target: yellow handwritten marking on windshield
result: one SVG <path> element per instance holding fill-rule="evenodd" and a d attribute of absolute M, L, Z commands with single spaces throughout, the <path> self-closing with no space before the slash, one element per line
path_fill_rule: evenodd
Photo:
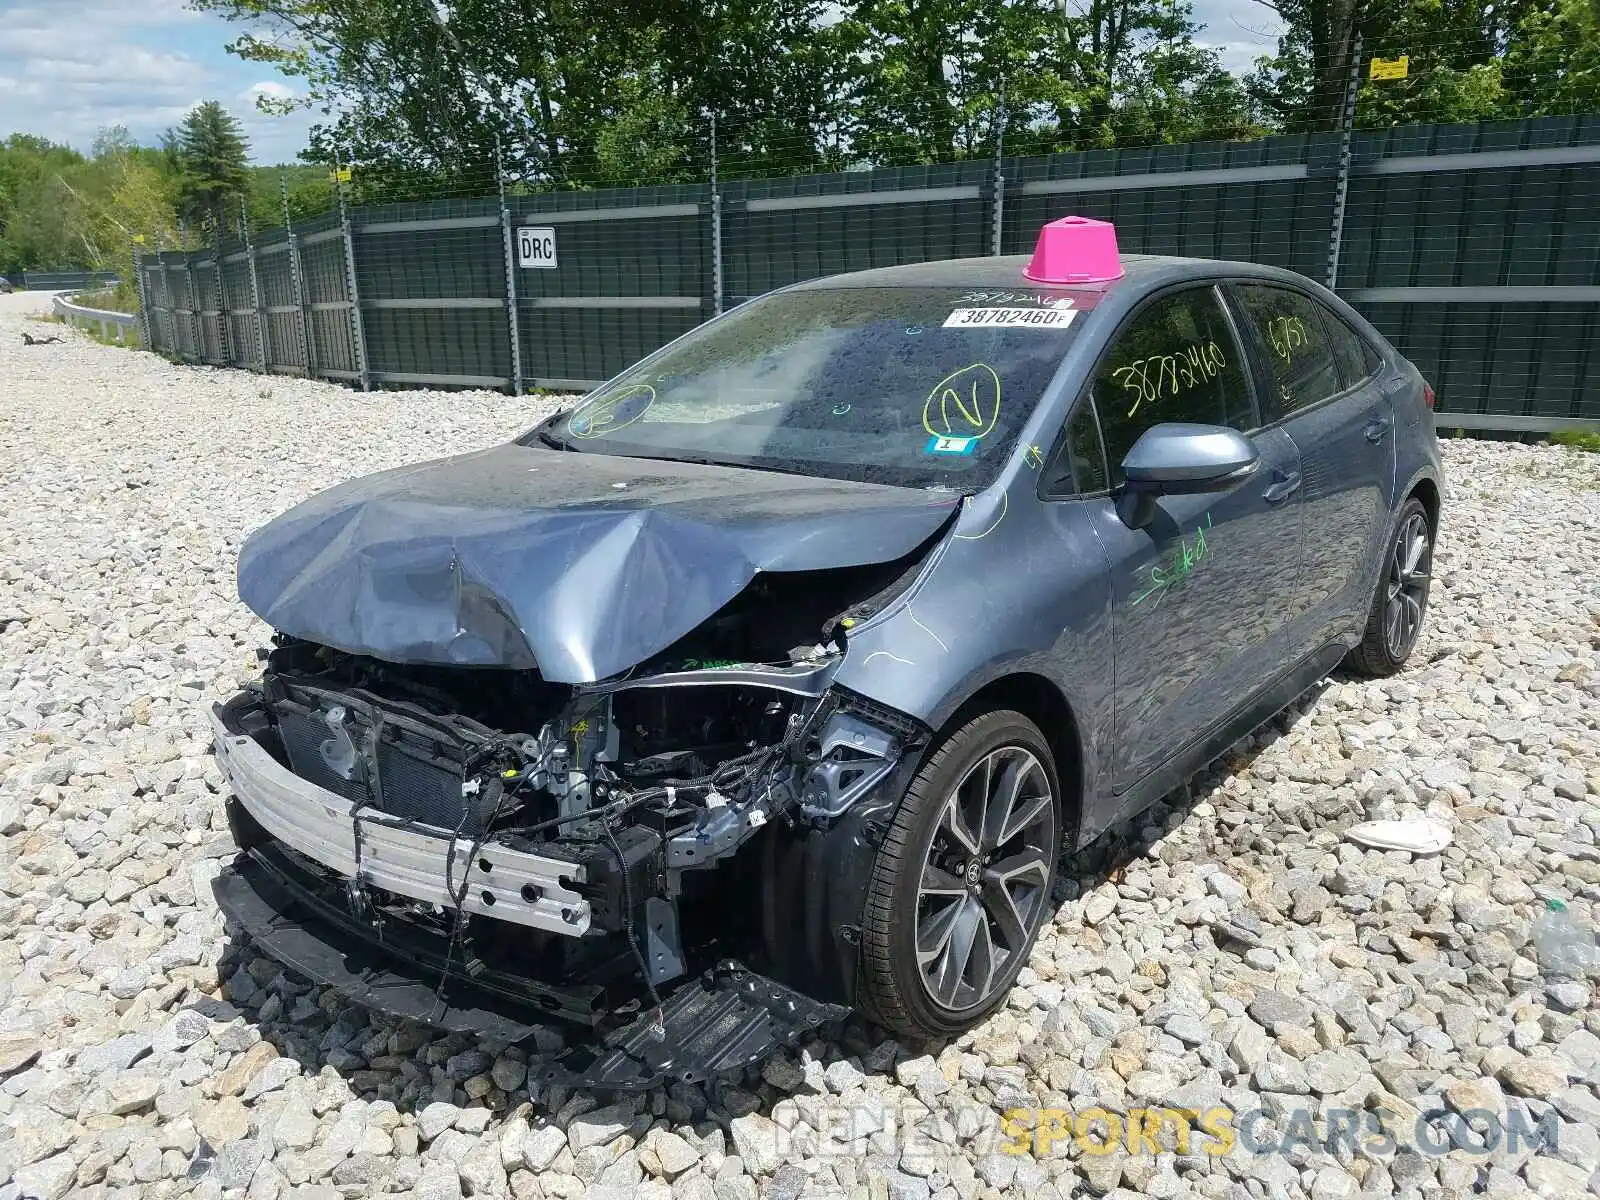
<path fill-rule="evenodd" d="M 994 520 L 987 528 L 976 534 L 955 534 L 954 537 L 960 540 L 979 540 L 993 532 L 1002 521 L 1008 510 L 1008 493 L 1002 493 L 1000 506 Z"/>
<path fill-rule="evenodd" d="M 1127 416 L 1133 417 L 1144 403 L 1154 404 L 1164 396 L 1173 396 L 1215 378 L 1226 362 L 1222 351 L 1214 341 L 1202 345 L 1190 345 L 1173 354 L 1152 355 L 1111 371 L 1113 378 L 1127 390 L 1136 394 Z"/>
<path fill-rule="evenodd" d="M 1308 336 L 1305 325 L 1299 317 L 1281 316 L 1267 322 L 1267 333 L 1273 349 L 1277 356 L 1286 364 L 1292 364 L 1293 351 L 1296 347 L 1308 344 Z"/>
<path fill-rule="evenodd" d="M 951 437 L 982 438 L 994 429 L 1000 411 L 1001 395 L 1000 381 L 994 369 L 986 364 L 976 363 L 958 370 L 936 384 L 924 402 L 923 427 L 933 437 Z"/>
<path fill-rule="evenodd" d="M 656 399 L 656 390 L 648 384 L 634 384 L 613 395 L 603 397 L 580 406 L 570 419 L 568 427 L 573 437 L 583 439 L 598 437 L 628 426 L 643 417 Z M 643 397 L 643 404 L 637 403 L 638 397 Z"/>

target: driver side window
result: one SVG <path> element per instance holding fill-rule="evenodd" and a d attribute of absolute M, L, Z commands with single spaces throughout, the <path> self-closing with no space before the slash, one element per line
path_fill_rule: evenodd
<path fill-rule="evenodd" d="M 1144 431 L 1163 422 L 1185 422 L 1222 425 L 1245 431 L 1257 426 L 1252 395 L 1242 353 L 1214 287 L 1196 287 L 1159 300 L 1141 312 L 1121 331 L 1097 373 L 1093 388 L 1112 486 L 1122 483 L 1121 460 Z"/>

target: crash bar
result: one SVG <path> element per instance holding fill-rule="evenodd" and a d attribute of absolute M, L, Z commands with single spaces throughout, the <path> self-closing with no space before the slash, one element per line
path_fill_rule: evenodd
<path fill-rule="evenodd" d="M 981 189 L 976 185 L 956 186 L 813 195 L 774 196 L 746 200 L 743 207 L 748 212 L 922 203 L 981 199 Z"/>
<path fill-rule="evenodd" d="M 499 226 L 499 215 L 480 215 L 463 217 L 375 222 L 355 226 L 355 231 L 358 235 L 482 228 Z"/>
<path fill-rule="evenodd" d="M 661 218 L 699 215 L 701 207 L 698 202 L 659 205 L 623 206 L 609 208 L 556 210 L 540 212 L 523 211 L 512 213 L 512 222 L 518 226 L 589 221 L 620 220 Z"/>
<path fill-rule="evenodd" d="M 592 309 L 618 308 L 649 309 L 693 309 L 702 307 L 705 301 L 700 297 L 668 296 L 524 296 L 520 301 L 536 308 Z"/>
<path fill-rule="evenodd" d="M 1503 415 L 1484 413 L 1460 413 L 1440 411 L 1435 413 L 1435 428 L 1442 430 L 1453 429 L 1527 433 L 1550 433 L 1568 429 L 1595 429 L 1597 422 L 1580 418 Z"/>
<path fill-rule="evenodd" d="M 397 372 L 373 370 L 368 373 L 374 381 L 425 385 L 465 386 L 488 388 L 500 388 L 508 386 L 509 380 L 503 376 Z"/>
<path fill-rule="evenodd" d="M 1450 304 L 1475 303 L 1584 303 L 1600 301 L 1600 286 L 1570 285 L 1464 285 L 1460 286 L 1382 287 L 1341 290 L 1341 294 L 1349 301 L 1363 303 L 1427 303 Z"/>
<path fill-rule="evenodd" d="M 1482 170 L 1512 167 L 1560 166 L 1600 163 L 1600 145 L 1589 145 L 1434 155 L 1407 155 L 1357 162 L 1353 168 L 1354 173 L 1377 175 Z"/>

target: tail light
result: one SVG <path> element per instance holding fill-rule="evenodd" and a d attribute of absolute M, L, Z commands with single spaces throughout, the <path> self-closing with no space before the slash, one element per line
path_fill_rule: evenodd
<path fill-rule="evenodd" d="M 1435 393 L 1431 385 L 1424 381 L 1423 398 L 1426 405 L 1430 410 L 1434 409 L 1436 400 Z"/>

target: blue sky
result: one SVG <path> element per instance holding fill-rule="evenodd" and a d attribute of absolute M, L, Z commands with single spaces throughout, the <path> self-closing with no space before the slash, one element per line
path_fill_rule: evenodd
<path fill-rule="evenodd" d="M 254 96 L 261 87 L 287 95 L 295 84 L 260 64 L 247 63 L 225 52 L 225 44 L 238 34 L 237 28 L 215 16 L 188 11 L 183 0 L 0 0 L 0 137 L 15 131 L 39 134 L 87 150 L 99 128 L 124 124 L 140 142 L 152 143 L 200 100 L 218 99 L 242 121 L 256 163 L 293 161 L 312 119 L 304 110 L 287 117 L 270 117 L 255 110 Z"/>
<path fill-rule="evenodd" d="M 256 164 L 294 161 L 313 118 L 304 109 L 286 117 L 271 117 L 257 111 L 254 98 L 263 89 L 280 96 L 293 95 L 298 84 L 261 65 L 241 61 L 223 48 L 240 30 L 217 16 L 188 11 L 185 0 L 0 0 L 0 137 L 13 132 L 34 133 L 87 150 L 98 129 L 124 124 L 139 141 L 150 144 L 201 100 L 218 99 L 242 121 Z M 1195 0 L 1195 16 L 1204 28 L 1203 42 L 1219 49 L 1230 69 L 1245 70 L 1256 56 L 1271 51 L 1277 25 L 1274 13 L 1251 0 Z"/>

